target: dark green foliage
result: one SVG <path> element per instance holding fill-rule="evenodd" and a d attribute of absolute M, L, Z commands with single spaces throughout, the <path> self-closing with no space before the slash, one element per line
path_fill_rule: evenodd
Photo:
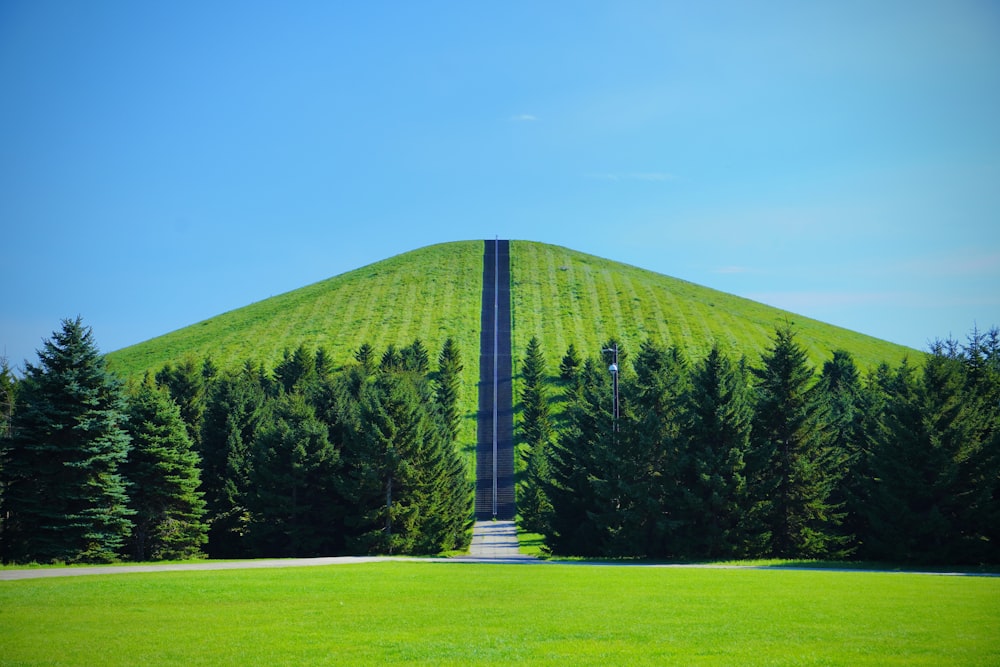
<path fill-rule="evenodd" d="M 601 555 L 601 547 L 597 527 L 591 518 L 594 513 L 603 509 L 593 489 L 593 481 L 606 474 L 601 468 L 600 450 L 607 447 L 612 438 L 610 405 L 608 401 L 607 376 L 600 364 L 589 358 L 584 363 L 567 398 L 566 425 L 552 444 L 550 458 L 551 478 L 543 488 L 553 507 L 545 542 L 554 553 L 569 555 Z"/>
<path fill-rule="evenodd" d="M 566 382 L 572 382 L 575 378 L 581 363 L 578 352 L 573 344 L 570 344 L 561 360 L 559 367 L 560 379 Z"/>
<path fill-rule="evenodd" d="M 167 389 L 174 402 L 179 406 L 181 416 L 187 427 L 189 437 L 196 447 L 200 445 L 201 426 L 205 408 L 206 383 L 216 372 L 207 359 L 199 370 L 195 360 L 187 359 L 176 365 L 167 364 L 154 376 L 158 385 Z"/>
<path fill-rule="evenodd" d="M 202 429 L 201 447 L 203 487 L 207 504 L 210 527 L 207 551 L 212 558 L 231 558 L 245 555 L 247 547 L 242 538 L 250 518 L 247 504 L 252 464 L 251 449 L 259 431 L 267 421 L 268 398 L 267 393 L 268 381 L 261 371 L 248 362 L 240 372 L 224 374 L 214 380 L 209 391 Z"/>
<path fill-rule="evenodd" d="M 0 443 L 9 437 L 11 423 L 13 416 L 15 403 L 16 383 L 16 378 L 5 357 L 0 357 Z M 0 464 L 2 464 L 2 457 L 0 457 Z"/>
<path fill-rule="evenodd" d="M 296 557 L 326 555 L 338 551 L 341 536 L 330 529 L 332 519 L 338 515 L 334 488 L 339 455 L 329 441 L 327 426 L 317 418 L 315 410 L 302 393 L 290 393 L 279 398 L 271 411 L 273 416 L 258 434 L 254 445 L 248 502 L 250 513 L 248 538 L 255 556 Z"/>
<path fill-rule="evenodd" d="M 748 494 L 745 459 L 749 448 L 753 410 L 748 373 L 743 365 L 733 363 L 716 344 L 702 361 L 696 364 L 692 372 L 690 386 L 684 397 L 682 438 L 683 442 L 683 471 L 679 478 L 686 480 L 682 503 L 688 519 L 681 530 L 684 549 L 680 555 L 692 558 L 730 558 L 742 556 L 752 549 L 756 536 L 748 506 Z"/>
<path fill-rule="evenodd" d="M 384 369 L 362 386 L 359 401 L 357 431 L 346 438 L 342 451 L 344 469 L 340 489 L 342 497 L 352 499 L 352 511 L 345 519 L 346 547 L 349 552 L 378 553 L 434 553 L 460 547 L 465 543 L 467 522 L 471 513 L 471 493 L 461 461 L 448 436 L 447 429 L 430 398 L 430 389 L 425 380 L 414 374 Z"/>
<path fill-rule="evenodd" d="M 134 512 L 132 532 L 126 542 L 125 554 L 137 561 L 192 558 L 198 556 L 207 539 L 207 525 L 204 521 L 205 502 L 199 489 L 200 481 L 199 457 L 193 449 L 178 407 L 170 397 L 149 382 L 144 382 L 130 398 L 128 409 L 128 430 L 133 445 L 121 469 L 129 485 L 129 508 Z"/>
<path fill-rule="evenodd" d="M 529 342 L 521 368 L 522 385 L 521 394 L 521 412 L 518 428 L 520 440 L 530 448 L 540 445 L 544 447 L 552 438 L 552 426 L 550 416 L 550 404 L 545 383 L 546 376 L 545 361 L 537 338 L 532 338 Z"/>
<path fill-rule="evenodd" d="M 537 338 L 533 337 L 529 342 L 521 368 L 521 413 L 516 429 L 517 437 L 523 445 L 521 449 L 526 468 L 523 483 L 519 485 L 517 504 L 523 527 L 531 532 L 543 532 L 546 528 L 546 523 L 551 512 L 551 505 L 542 486 L 549 474 L 547 452 L 553 433 L 549 409 L 550 404 L 545 384 L 546 376 L 545 361 Z"/>
<path fill-rule="evenodd" d="M 367 374 L 369 374 L 375 370 L 375 352 L 371 345 L 367 343 L 363 343 L 355 353 L 354 357 L 356 361 Z"/>
<path fill-rule="evenodd" d="M 106 371 L 104 361 L 94 342 L 92 332 L 79 319 L 63 321 L 62 326 L 39 352 L 39 365 L 26 364 L 25 378 L 18 384 L 18 404 L 14 413 L 7 460 L 3 469 L 5 498 L 4 560 L 8 562 L 100 562 L 114 559 L 130 529 L 125 482 L 118 471 L 129 450 L 129 438 L 123 427 L 125 401 L 121 383 Z"/>
<path fill-rule="evenodd" d="M 412 344 L 402 349 L 400 353 L 400 362 L 402 370 L 419 374 L 426 374 L 429 370 L 429 354 L 420 339 L 415 339 Z"/>
<path fill-rule="evenodd" d="M 435 381 L 435 398 L 441 412 L 450 439 L 454 442 L 458 435 L 461 416 L 459 409 L 459 404 L 461 385 L 461 373 L 463 369 L 460 351 L 451 338 L 447 338 L 438 357 L 438 371 Z"/>
<path fill-rule="evenodd" d="M 761 512 L 770 535 L 767 551 L 763 555 L 786 558 L 812 558 L 836 555 L 839 545 L 836 528 L 842 516 L 832 502 L 832 494 L 839 481 L 843 455 L 830 441 L 825 429 L 825 405 L 809 392 L 813 378 L 805 353 L 795 340 L 791 326 L 776 329 L 773 345 L 762 357 L 761 366 L 753 369 L 757 393 L 750 472 L 756 510 Z"/>
<path fill-rule="evenodd" d="M 935 344 L 921 374 L 905 364 L 887 382 L 887 405 L 883 431 L 879 432 L 872 463 L 873 480 L 866 517 L 871 528 L 862 547 L 865 557 L 927 563 L 996 562 L 996 501 L 998 485 L 997 446 L 998 418 L 995 347 L 992 352 L 982 346 L 982 339 L 975 333 L 964 351 L 956 344 Z"/>
<path fill-rule="evenodd" d="M 383 371 L 387 371 L 391 372 L 403 370 L 403 360 L 400 351 L 391 343 L 382 354 L 379 365 L 379 369 Z"/>
<path fill-rule="evenodd" d="M 300 345 L 293 354 L 285 350 L 282 361 L 278 363 L 274 370 L 275 378 L 285 392 L 290 392 L 300 385 L 306 385 L 316 382 L 316 371 L 315 356 L 306 349 L 304 345 Z"/>

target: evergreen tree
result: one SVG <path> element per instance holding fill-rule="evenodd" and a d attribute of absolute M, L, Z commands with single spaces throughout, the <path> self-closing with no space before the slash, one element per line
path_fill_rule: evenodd
<path fill-rule="evenodd" d="M 420 338 L 414 340 L 411 344 L 403 349 L 400 354 L 400 362 L 403 370 L 416 373 L 421 375 L 426 374 L 429 370 L 429 355 Z"/>
<path fill-rule="evenodd" d="M 224 374 L 213 381 L 209 389 L 201 440 L 202 477 L 210 524 L 207 552 L 212 558 L 236 558 L 246 554 L 243 536 L 250 518 L 247 506 L 252 461 L 250 452 L 258 431 L 267 419 L 267 380 L 262 372 L 248 361 L 239 372 Z"/>
<path fill-rule="evenodd" d="M 364 371 L 367 376 L 374 372 L 376 366 L 375 351 L 371 345 L 366 342 L 360 346 L 355 353 L 354 358 Z"/>
<path fill-rule="evenodd" d="M 305 345 L 301 345 L 292 353 L 285 349 L 282 361 L 275 367 L 274 374 L 278 382 L 285 392 L 291 392 L 300 384 L 308 384 L 316 381 L 315 355 L 306 350 Z"/>
<path fill-rule="evenodd" d="M 331 518 L 337 513 L 334 504 L 334 486 L 338 453 L 329 441 L 327 426 L 317 418 L 315 410 L 302 393 L 290 393 L 278 398 L 272 419 L 260 429 L 254 444 L 248 501 L 251 517 L 248 533 L 256 555 L 282 557 L 314 556 L 334 553 L 339 549 L 341 536 L 331 530 Z"/>
<path fill-rule="evenodd" d="M 129 483 L 129 507 L 134 512 L 132 533 L 126 542 L 126 553 L 135 561 L 191 558 L 199 555 L 201 546 L 207 541 L 207 526 L 204 520 L 205 502 L 198 488 L 200 484 L 199 457 L 193 449 L 178 407 L 171 398 L 146 380 L 129 400 L 128 413 L 128 431 L 132 440 L 132 447 L 121 471 Z"/>
<path fill-rule="evenodd" d="M 8 455 L 9 441 L 15 403 L 16 379 L 13 372 L 9 366 L 6 357 L 0 357 L 0 559 L 3 555 L 2 546 L 4 542 L 3 534 L 5 525 L 4 496 L 4 482 L 5 478 L 4 471 L 5 462 Z"/>
<path fill-rule="evenodd" d="M 682 527 L 690 521 L 683 493 L 684 454 L 680 430 L 683 420 L 683 400 L 690 382 L 688 361 L 680 350 L 674 347 L 667 349 L 647 339 L 641 345 L 634 364 L 635 372 L 634 381 L 620 369 L 622 416 L 617 443 L 607 450 L 604 467 L 615 474 L 609 477 L 615 511 L 606 515 L 615 527 L 609 533 L 617 544 L 607 547 L 610 554 L 662 556 L 674 557 L 685 552 Z M 625 354 L 619 349 L 619 364 Z"/>
<path fill-rule="evenodd" d="M 15 403 L 16 379 L 13 371 L 10 367 L 7 358 L 0 356 L 0 442 L 9 438 Z"/>
<path fill-rule="evenodd" d="M 847 552 L 857 548 L 859 532 L 863 531 L 856 509 L 863 501 L 871 449 L 871 433 L 877 428 L 878 404 L 873 402 L 878 396 L 866 392 L 853 359 L 847 351 L 835 350 L 831 359 L 825 362 L 814 391 L 817 399 L 825 405 L 825 423 L 828 446 L 840 453 L 840 469 L 834 473 L 839 482 L 829 498 L 832 504 L 844 509 L 843 531 Z"/>
<path fill-rule="evenodd" d="M 419 386 L 420 378 L 409 373 L 383 370 L 362 388 L 359 409 L 361 431 L 346 441 L 342 452 L 345 470 L 341 483 L 341 494 L 355 510 L 345 518 L 348 551 L 370 553 L 409 553 L 431 549 L 432 539 L 421 533 L 430 518 L 440 509 L 434 486 L 441 479 L 435 479 L 432 462 L 440 451 L 435 445 L 446 440 L 444 425 L 439 421 L 435 424 L 430 415 L 437 413 L 428 410 L 427 396 Z M 461 491 L 468 495 L 466 485 Z"/>
<path fill-rule="evenodd" d="M 538 339 L 533 336 L 529 341 L 521 368 L 521 414 L 517 427 L 517 434 L 522 445 L 520 449 L 526 468 L 524 481 L 519 487 L 518 507 L 523 527 L 531 532 L 544 532 L 547 515 L 551 512 L 551 505 L 545 495 L 543 484 L 549 474 L 546 451 L 549 446 L 553 432 L 549 411 L 549 400 L 545 384 L 546 378 L 545 360 Z"/>
<path fill-rule="evenodd" d="M 581 367 L 575 386 L 571 387 L 566 412 L 566 424 L 550 448 L 549 464 L 551 469 L 551 477 L 543 489 L 553 508 L 547 528 L 546 543 L 555 554 L 589 556 L 602 555 L 602 545 L 597 528 L 591 518 L 592 513 L 603 509 L 593 486 L 594 480 L 601 478 L 607 473 L 601 467 L 598 451 L 606 446 L 612 437 L 612 428 L 610 406 L 607 400 L 607 376 L 601 365 L 588 358 Z"/>
<path fill-rule="evenodd" d="M 314 359 L 314 368 L 317 379 L 323 381 L 328 380 L 334 369 L 333 361 L 329 354 L 324 348 L 320 347 L 316 351 Z"/>
<path fill-rule="evenodd" d="M 983 437 L 981 409 L 970 390 L 965 362 L 954 350 L 935 345 L 918 379 L 910 366 L 903 364 L 894 376 L 886 413 L 885 429 L 881 432 L 873 464 L 875 475 L 868 517 L 871 528 L 865 548 L 865 556 L 900 562 L 948 563 L 971 563 L 986 561 L 990 547 L 989 525 L 980 523 L 996 482 L 988 463 L 992 436 Z"/>
<path fill-rule="evenodd" d="M 581 361 L 575 346 L 571 343 L 568 347 L 560 363 L 559 369 L 560 375 L 560 379 L 565 382 L 572 382 L 576 377 Z"/>
<path fill-rule="evenodd" d="M 683 431 L 685 471 L 680 476 L 690 484 L 684 490 L 683 506 L 687 514 L 682 541 L 687 551 L 679 554 L 690 558 L 717 559 L 740 557 L 753 550 L 755 532 L 750 521 L 745 457 L 749 449 L 753 414 L 752 397 L 745 368 L 732 362 L 716 344 L 705 358 L 695 366 L 691 376 L 691 385 L 684 398 L 685 402 Z"/>
<path fill-rule="evenodd" d="M 200 370 L 194 360 L 189 358 L 175 365 L 168 363 L 156 374 L 155 378 L 158 385 L 167 389 L 174 402 L 179 406 L 181 416 L 186 425 L 189 438 L 197 449 L 200 443 L 202 419 L 204 414 L 206 397 L 205 395 L 207 379 L 204 364 Z"/>
<path fill-rule="evenodd" d="M 125 401 L 121 383 L 105 370 L 105 363 L 94 342 L 91 329 L 79 319 L 63 321 L 62 326 L 39 352 L 39 365 L 26 364 L 25 378 L 18 384 L 18 404 L 14 415 L 7 462 L 3 469 L 5 493 L 4 560 L 10 562 L 99 562 L 113 560 L 131 528 L 125 483 L 118 471 L 129 450 L 129 438 L 123 427 Z"/>
<path fill-rule="evenodd" d="M 762 356 L 762 367 L 751 369 L 757 380 L 751 476 L 758 508 L 764 511 L 770 534 L 769 554 L 776 557 L 791 558 L 809 558 L 836 555 L 840 543 L 835 532 L 842 516 L 831 500 L 843 457 L 825 441 L 823 405 L 812 397 L 809 392 L 812 375 L 805 352 L 794 339 L 794 332 L 790 326 L 777 328 L 772 347 Z"/>
<path fill-rule="evenodd" d="M 400 371 L 403 367 L 402 355 L 395 345 L 389 344 L 381 357 L 379 365 L 379 370 L 389 372 Z"/>
<path fill-rule="evenodd" d="M 450 441 L 456 441 L 461 419 L 461 415 L 458 409 L 461 387 L 461 373 L 463 369 L 460 351 L 450 336 L 444 344 L 438 358 L 438 372 L 435 384 L 436 389 L 435 397 L 445 423 Z"/>

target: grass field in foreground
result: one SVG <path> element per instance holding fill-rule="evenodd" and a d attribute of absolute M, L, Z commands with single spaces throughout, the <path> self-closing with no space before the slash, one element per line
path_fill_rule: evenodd
<path fill-rule="evenodd" d="M 0 586 L 0 663 L 24 665 L 169 665 L 382 664 L 671 664 L 918 664 L 979 665 L 1000 663 L 1000 579 L 851 572 L 652 568 L 574 565 L 519 566 L 390 562 L 326 567 L 186 573 L 132 574 L 8 582 Z"/>

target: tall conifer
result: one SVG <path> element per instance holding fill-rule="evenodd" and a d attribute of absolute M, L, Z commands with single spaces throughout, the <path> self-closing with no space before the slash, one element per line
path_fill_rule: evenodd
<path fill-rule="evenodd" d="M 98 562 L 114 559 L 131 527 L 126 486 L 119 470 L 129 451 L 129 437 L 123 427 L 125 400 L 121 383 L 105 370 L 105 363 L 94 342 L 92 331 L 79 319 L 63 321 L 61 330 L 44 342 L 37 365 L 27 364 L 24 379 L 18 384 L 18 405 L 15 411 L 7 463 L 4 468 L 6 525 L 4 531 L 4 560 L 19 562 L 33 561 Z"/>
<path fill-rule="evenodd" d="M 134 560 L 184 559 L 197 556 L 207 540 L 207 525 L 204 520 L 205 508 L 203 493 L 198 490 L 200 483 L 199 457 L 193 449 L 178 407 L 170 397 L 146 380 L 129 400 L 127 427 L 132 440 L 132 446 L 122 471 L 129 484 L 129 506 L 135 513 L 132 520 L 134 525 L 126 545 L 126 553 Z"/>

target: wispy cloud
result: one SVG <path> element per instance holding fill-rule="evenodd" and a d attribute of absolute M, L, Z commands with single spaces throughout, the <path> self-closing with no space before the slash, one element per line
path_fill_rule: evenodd
<path fill-rule="evenodd" d="M 666 172 L 636 172 L 620 173 L 610 172 L 608 173 L 592 173 L 585 175 L 589 179 L 613 182 L 632 181 L 659 182 L 665 182 L 674 180 L 674 175 Z"/>
<path fill-rule="evenodd" d="M 510 117 L 509 120 L 513 122 L 534 122 L 538 120 L 538 119 L 535 115 L 523 113 L 524 114 L 518 114 Z"/>

